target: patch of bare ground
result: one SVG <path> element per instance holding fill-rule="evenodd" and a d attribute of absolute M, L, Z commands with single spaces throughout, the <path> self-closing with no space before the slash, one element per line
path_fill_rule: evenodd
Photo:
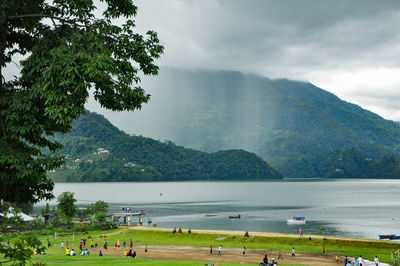
<path fill-rule="evenodd" d="M 223 248 L 222 255 L 218 257 L 217 247 L 214 247 L 213 253 L 211 255 L 209 248 L 202 247 L 182 246 L 148 246 L 148 251 L 145 253 L 145 247 L 140 245 L 133 248 L 136 251 L 139 258 L 147 258 L 165 260 L 201 261 L 214 263 L 218 262 L 219 263 L 227 262 L 232 263 L 257 263 L 262 262 L 265 254 L 268 256 L 269 260 L 278 256 L 277 252 L 273 251 L 248 249 L 244 256 L 241 249 L 233 248 Z M 286 264 L 297 264 L 310 265 L 329 266 L 337 265 L 334 257 L 329 255 L 309 254 L 298 253 L 293 259 L 290 253 L 282 253 L 283 259 L 278 260 L 279 263 Z M 123 256 L 124 249 L 112 247 L 106 250 L 102 250 L 104 254 L 109 254 L 117 256 Z"/>

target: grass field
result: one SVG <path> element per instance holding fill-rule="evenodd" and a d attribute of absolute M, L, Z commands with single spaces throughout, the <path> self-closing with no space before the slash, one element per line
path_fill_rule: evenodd
<path fill-rule="evenodd" d="M 189 235 L 185 233 L 181 234 L 172 234 L 171 232 L 138 230 L 136 228 L 121 227 L 117 229 L 104 231 L 75 232 L 75 240 L 73 240 L 71 231 L 67 232 L 63 231 L 57 232 L 57 240 L 54 239 L 54 232 L 48 231 L 36 232 L 45 246 L 48 238 L 53 246 L 46 250 L 47 254 L 34 256 L 34 258 L 49 265 L 102 265 L 106 264 L 121 265 L 133 264 L 138 265 L 203 265 L 206 263 L 213 263 L 208 261 L 184 261 L 162 260 L 145 259 L 141 258 L 137 259 L 130 259 L 122 257 L 123 248 L 120 254 L 106 255 L 102 257 L 93 254 L 90 256 L 80 256 L 72 257 L 64 255 L 65 251 L 59 247 L 61 241 L 68 242 L 78 251 L 80 238 L 86 238 L 88 248 L 91 239 L 98 243 L 99 249 L 103 246 L 104 240 L 107 240 L 109 247 L 113 247 L 117 240 L 120 240 L 121 246 L 125 240 L 128 245 L 131 238 L 135 246 L 175 246 L 209 247 L 211 245 L 215 247 L 221 244 L 226 248 L 241 248 L 245 246 L 249 249 L 289 252 L 294 245 L 297 253 L 309 253 L 318 254 L 322 253 L 322 247 L 325 246 L 326 252 L 333 255 L 357 257 L 361 254 L 366 259 L 372 260 L 375 255 L 379 255 L 380 261 L 390 263 L 390 251 L 400 249 L 400 244 L 386 241 L 368 241 L 362 240 L 336 239 L 309 237 L 267 237 L 263 236 L 245 237 L 241 235 L 231 235 L 198 233 L 194 232 Z M 239 265 L 237 264 L 221 263 L 218 265 Z M 242 265 L 255 265 L 253 264 L 239 264 Z"/>
<path fill-rule="evenodd" d="M 50 265 L 78 265 L 82 266 L 87 265 L 129 265 L 146 266 L 150 265 L 161 266 L 168 266 L 172 265 L 181 266 L 194 266 L 203 265 L 207 263 L 213 263 L 211 262 L 187 261 L 163 260 L 141 259 L 142 258 L 134 259 L 114 256 L 108 255 L 101 257 L 94 255 L 86 256 L 82 257 L 78 256 L 72 257 L 68 257 L 56 254 L 48 254 L 37 260 Z M 235 266 L 240 265 L 238 264 L 224 263 L 220 266 Z M 245 266 L 248 265 L 253 265 L 255 264 L 239 264 Z"/>

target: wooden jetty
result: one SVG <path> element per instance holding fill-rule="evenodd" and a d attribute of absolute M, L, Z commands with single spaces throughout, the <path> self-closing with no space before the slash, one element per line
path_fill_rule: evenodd
<path fill-rule="evenodd" d="M 122 211 L 115 211 L 117 212 L 110 211 L 107 216 L 109 218 L 111 218 L 111 220 L 114 224 L 121 225 L 127 225 L 129 226 L 133 224 L 134 223 L 133 219 L 135 216 L 139 217 L 145 214 L 143 210 L 138 212 Z"/>

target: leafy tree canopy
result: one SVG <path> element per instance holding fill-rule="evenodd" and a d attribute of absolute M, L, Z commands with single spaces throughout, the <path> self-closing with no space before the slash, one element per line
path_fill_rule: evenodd
<path fill-rule="evenodd" d="M 87 208 L 87 212 L 91 214 L 95 214 L 101 212 L 106 212 L 108 208 L 108 203 L 103 201 L 98 201 L 93 204 L 92 204 Z"/>
<path fill-rule="evenodd" d="M 154 75 L 158 73 L 158 68 L 154 62 L 164 51 L 155 32 L 149 30 L 145 36 L 135 33 L 135 23 L 133 18 L 138 10 L 131 0 L 102 0 L 102 11 L 97 10 L 93 0 L 12 0 L 0 0 L 0 183 L 0 199 L 10 202 L 35 202 L 52 198 L 53 182 L 46 177 L 46 172 L 63 164 L 63 156 L 44 154 L 43 149 L 55 151 L 62 146 L 51 137 L 57 132 L 67 133 L 71 128 L 70 123 L 84 113 L 84 105 L 89 96 L 89 91 L 93 90 L 95 99 L 104 107 L 115 111 L 140 109 L 143 103 L 147 102 L 150 96 L 141 88 L 139 75 Z M 11 62 L 19 64 L 20 73 L 9 80 L 3 74 L 5 69 Z M 112 22 L 117 19 L 121 22 L 119 27 Z"/>
<path fill-rule="evenodd" d="M 76 200 L 74 197 L 74 193 L 70 192 L 62 192 L 57 198 L 58 205 L 57 206 L 58 213 L 62 215 L 67 223 L 70 223 L 71 220 L 75 214 L 77 209 L 75 205 Z"/>

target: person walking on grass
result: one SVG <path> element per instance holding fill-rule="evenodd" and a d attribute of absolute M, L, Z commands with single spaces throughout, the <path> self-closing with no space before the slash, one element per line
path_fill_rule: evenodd
<path fill-rule="evenodd" d="M 210 254 L 213 254 L 213 249 L 211 245 L 210 248 Z"/>
<path fill-rule="evenodd" d="M 90 247 L 93 251 L 94 249 L 94 241 L 95 240 L 91 239 L 91 247 Z"/>
<path fill-rule="evenodd" d="M 147 253 L 148 249 L 147 243 L 145 246 L 145 253 Z"/>
<path fill-rule="evenodd" d="M 295 257 L 295 249 L 293 245 L 292 250 L 292 257 Z"/>
<path fill-rule="evenodd" d="M 246 253 L 246 247 L 243 247 L 243 251 L 242 252 L 244 256 Z"/>
<path fill-rule="evenodd" d="M 278 254 L 278 258 L 276 259 L 280 260 L 278 259 L 283 259 L 282 254 L 281 256 L 281 252 L 279 249 Z"/>
<path fill-rule="evenodd" d="M 221 244 L 218 248 L 218 256 L 221 256 L 222 250 L 222 246 Z"/>
<path fill-rule="evenodd" d="M 64 249 L 64 243 L 65 242 L 61 241 L 61 248 Z"/>
<path fill-rule="evenodd" d="M 133 246 L 133 242 L 131 238 L 130 240 L 130 247 L 132 250 Z"/>

